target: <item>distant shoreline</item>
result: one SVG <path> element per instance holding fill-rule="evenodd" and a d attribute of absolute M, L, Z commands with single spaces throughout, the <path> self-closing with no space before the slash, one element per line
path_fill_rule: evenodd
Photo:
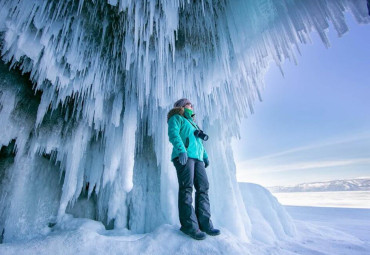
<path fill-rule="evenodd" d="M 319 192 L 352 191 L 370 191 L 370 178 L 356 178 L 358 179 L 336 180 L 329 181 L 323 182 L 318 182 L 304 183 L 293 186 L 279 186 L 267 187 L 268 190 L 273 193 L 279 193 L 302 192 Z"/>
<path fill-rule="evenodd" d="M 370 209 L 370 191 L 334 191 L 314 192 L 292 192 L 276 193 L 272 193 L 278 200 L 282 205 L 287 206 L 299 206 L 326 207 L 349 208 L 355 208 Z"/>
<path fill-rule="evenodd" d="M 278 191 L 273 191 L 269 190 L 270 192 L 274 194 L 279 193 L 318 193 L 335 192 L 368 192 L 366 191 L 370 192 L 370 190 L 329 190 L 317 191 L 313 190 L 307 191 L 282 191 L 276 192 Z M 269 189 L 268 187 L 267 189 Z"/>

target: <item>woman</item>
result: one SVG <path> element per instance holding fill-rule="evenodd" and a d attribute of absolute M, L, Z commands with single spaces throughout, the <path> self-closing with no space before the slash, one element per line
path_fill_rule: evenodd
<path fill-rule="evenodd" d="M 170 142 L 174 145 L 172 153 L 171 160 L 176 168 L 179 186 L 178 201 L 179 216 L 181 225 L 181 231 L 195 239 L 200 240 L 207 238 L 205 234 L 213 235 L 219 235 L 220 231 L 214 228 L 211 220 L 210 209 L 208 194 L 209 185 L 205 169 L 209 164 L 208 156 L 203 146 L 202 139 L 206 140 L 206 137 L 199 135 L 199 128 L 194 121 L 193 107 L 191 103 L 188 99 L 184 98 L 176 102 L 173 109 L 169 111 L 167 118 L 168 126 L 168 134 Z M 192 205 L 192 200 L 193 184 L 196 190 L 195 197 L 195 211 Z"/>

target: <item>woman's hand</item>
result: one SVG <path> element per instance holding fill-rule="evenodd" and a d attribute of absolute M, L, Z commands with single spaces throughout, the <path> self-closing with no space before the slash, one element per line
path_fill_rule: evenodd
<path fill-rule="evenodd" d="M 179 160 L 180 164 L 185 165 L 188 159 L 187 153 L 183 153 L 185 152 L 179 154 Z"/>
<path fill-rule="evenodd" d="M 209 166 L 209 162 L 208 158 L 205 158 L 203 159 L 205 164 L 205 168 L 207 168 Z"/>

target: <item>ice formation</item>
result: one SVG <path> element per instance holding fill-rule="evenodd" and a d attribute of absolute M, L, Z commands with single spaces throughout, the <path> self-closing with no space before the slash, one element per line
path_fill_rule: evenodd
<path fill-rule="evenodd" d="M 107 229 L 129 229 L 134 233 L 150 232 L 163 223 L 177 224 L 177 185 L 176 174 L 170 160 L 171 147 L 167 137 L 166 114 L 178 98 L 187 97 L 194 103 L 198 123 L 211 137 L 205 144 L 211 163 L 209 168 L 211 211 L 215 225 L 226 228 L 237 237 L 247 240 L 257 235 L 253 228 L 269 228 L 272 232 L 289 235 L 293 233 L 291 222 L 277 217 L 263 219 L 245 205 L 236 181 L 235 166 L 230 143 L 232 137 L 240 137 L 239 123 L 253 108 L 254 101 L 261 98 L 263 87 L 263 76 L 271 60 L 280 66 L 286 58 L 295 61 L 300 44 L 309 42 L 311 31 L 317 31 L 325 45 L 330 46 L 326 33 L 331 22 L 340 36 L 348 30 L 343 12 L 351 12 L 359 23 L 369 23 L 366 0 L 317 0 L 303 1 L 281 0 L 226 0 L 178 1 L 76 0 L 0 0 L 0 36 L 2 60 L 0 71 L 0 182 L 0 233 L 4 242 L 41 235 L 45 232 L 45 227 L 61 222 L 70 215 L 101 221 Z M 255 205 L 255 210 L 264 210 L 264 204 Z M 266 199 L 266 206 L 274 203 Z"/>

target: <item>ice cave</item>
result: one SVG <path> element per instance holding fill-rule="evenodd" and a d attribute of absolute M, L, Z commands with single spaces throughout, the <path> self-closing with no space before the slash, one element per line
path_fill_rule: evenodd
<path fill-rule="evenodd" d="M 126 240 L 151 233 L 176 231 L 178 225 L 176 173 L 170 159 L 171 145 L 168 140 L 166 115 L 176 100 L 183 97 L 191 99 L 195 106 L 197 123 L 212 137 L 204 144 L 213 163 L 208 172 L 212 216 L 215 224 L 225 230 L 228 238 L 222 246 L 232 254 L 235 249 L 242 251 L 237 242 L 259 242 L 267 247 L 282 239 L 293 238 L 298 234 L 289 215 L 269 192 L 262 187 L 254 184 L 238 186 L 230 139 L 241 137 L 240 121 L 253 113 L 254 104 L 263 99 L 264 75 L 271 64 L 278 65 L 283 73 L 283 62 L 288 61 L 296 62 L 302 45 L 310 42 L 311 33 L 318 33 L 324 46 L 331 46 L 327 36 L 329 27 L 335 29 L 339 37 L 349 31 L 344 14 L 349 12 L 360 25 L 370 22 L 366 0 L 100 0 L 0 0 L 0 45 L 1 49 L 0 78 L 0 243 L 10 245 L 74 232 L 76 245 L 80 242 L 78 233 L 90 232 L 88 244 L 104 242 L 96 236 L 106 239 L 105 250 L 120 236 Z M 159 253 L 132 248 L 132 254 L 162 254 L 164 250 Z M 16 245 L 4 249 L 4 254 L 16 254 Z M 170 236 L 150 239 L 144 242 L 164 242 Z M 213 240 L 204 254 L 212 252 L 217 242 Z M 125 244 L 128 252 L 131 244 Z"/>

